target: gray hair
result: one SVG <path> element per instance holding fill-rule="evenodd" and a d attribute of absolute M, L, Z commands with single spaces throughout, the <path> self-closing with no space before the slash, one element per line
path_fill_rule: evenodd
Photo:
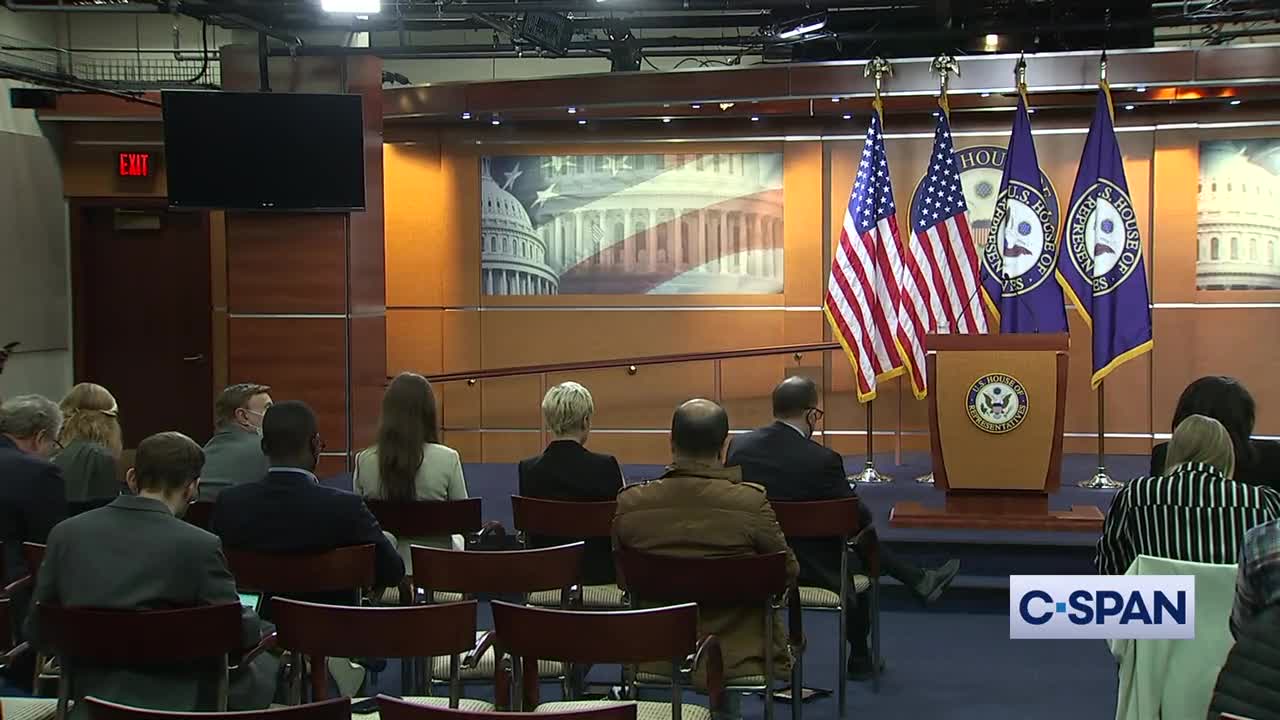
<path fill-rule="evenodd" d="M 33 437 L 43 430 L 52 439 L 59 435 L 63 421 L 63 415 L 57 404 L 51 400 L 41 395 L 22 395 L 7 400 L 0 407 L 0 432 L 18 438 Z"/>
<path fill-rule="evenodd" d="M 570 435 L 584 430 L 587 422 L 594 412 L 594 406 L 591 394 L 584 386 L 576 382 L 568 381 L 552 387 L 545 395 L 541 405 L 543 414 L 549 429 L 556 436 Z"/>

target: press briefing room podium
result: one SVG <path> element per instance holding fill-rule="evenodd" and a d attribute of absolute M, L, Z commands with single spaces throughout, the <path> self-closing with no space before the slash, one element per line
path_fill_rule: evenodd
<path fill-rule="evenodd" d="M 926 338 L 932 468 L 936 488 L 946 491 L 944 507 L 932 507 L 916 501 L 899 502 L 891 512 L 891 525 L 909 527 L 1100 531 L 1104 515 L 1097 506 L 1074 506 L 1067 510 L 1049 510 L 1048 497 L 1060 484 L 1069 341 L 1067 334 L 995 334 L 991 335 L 931 335 Z"/>

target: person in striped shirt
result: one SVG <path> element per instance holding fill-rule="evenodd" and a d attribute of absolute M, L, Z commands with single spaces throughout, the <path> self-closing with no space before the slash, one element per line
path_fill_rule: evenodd
<path fill-rule="evenodd" d="M 1103 532 L 1097 546 L 1095 564 L 1101 574 L 1123 574 L 1138 555 L 1212 564 L 1235 564 L 1243 537 L 1249 529 L 1280 517 L 1280 494 L 1269 488 L 1248 485 L 1232 480 L 1235 464 L 1234 451 L 1230 435 L 1220 422 L 1202 415 L 1190 415 L 1177 426 L 1170 441 L 1166 468 L 1162 476 L 1135 478 L 1118 492 L 1104 521 Z"/>

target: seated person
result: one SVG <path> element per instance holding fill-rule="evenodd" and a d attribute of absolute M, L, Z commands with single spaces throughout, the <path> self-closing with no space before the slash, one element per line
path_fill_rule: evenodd
<path fill-rule="evenodd" d="M 1254 400 L 1244 385 L 1234 378 L 1222 376 L 1207 376 L 1192 382 L 1180 395 L 1170 428 L 1175 428 L 1188 416 L 1196 414 L 1215 419 L 1225 427 L 1231 438 L 1235 457 L 1235 480 L 1250 485 L 1266 486 L 1280 491 L 1280 442 L 1264 440 L 1251 440 L 1256 413 Z M 1157 476 L 1165 473 L 1168 443 L 1159 443 L 1152 448 L 1150 475 Z"/>
<path fill-rule="evenodd" d="M 585 447 L 590 431 L 594 406 L 589 390 L 575 382 L 566 382 L 549 389 L 542 402 L 542 413 L 553 438 L 541 455 L 519 462 L 519 494 L 528 497 L 565 501 L 605 501 L 615 499 L 625 482 L 618 462 L 613 456 L 592 452 Z M 586 539 L 583 575 L 583 583 L 589 585 L 612 584 L 615 580 L 615 569 L 609 538 Z M 533 547 L 547 547 L 575 542 L 583 538 L 551 537 L 530 538 Z"/>
<path fill-rule="evenodd" d="M 664 475 L 647 483 L 629 486 L 619 493 L 613 531 L 613 544 L 647 553 L 684 557 L 724 557 L 786 551 L 788 580 L 797 578 L 798 566 L 775 519 L 763 487 L 741 481 L 741 470 L 721 464 L 730 423 L 725 409 L 710 400 L 694 399 L 682 404 L 673 416 L 671 435 L 673 462 Z M 700 609 L 698 635 L 716 634 L 722 644 L 725 679 L 763 675 L 764 659 L 761 655 L 763 625 L 762 608 L 751 606 Z M 781 618 L 775 615 L 773 637 L 774 668 L 779 678 L 789 677 L 791 659 Z"/>
<path fill-rule="evenodd" d="M 72 388 L 59 405 L 65 421 L 59 439 L 62 447 L 53 458 L 53 462 L 61 468 L 65 483 L 67 500 L 72 506 L 104 505 L 120 494 L 121 486 L 117 468 L 123 445 L 117 401 L 105 387 L 91 383 L 81 383 Z"/>
<path fill-rule="evenodd" d="M 1231 629 L 1236 641 L 1219 675 L 1211 705 L 1212 717 L 1216 719 L 1221 712 L 1250 718 L 1280 718 L 1280 694 L 1274 690 L 1280 686 L 1280 521 L 1272 521 L 1255 527 L 1246 532 L 1239 561 L 1236 593 L 1231 618 Z"/>
<path fill-rule="evenodd" d="M 251 383 L 239 383 L 225 388 L 215 402 L 215 433 L 205 445 L 206 464 L 202 472 L 200 501 L 213 501 L 223 489 L 236 485 L 260 480 L 266 475 L 268 464 L 262 449 L 262 425 L 266 410 L 272 406 L 269 386 Z"/>
<path fill-rule="evenodd" d="M 199 473 L 204 460 L 200 446 L 181 433 L 165 432 L 144 439 L 137 448 L 135 467 L 127 472 L 128 487 L 136 494 L 119 496 L 108 505 L 61 522 L 50 535 L 47 550 L 37 577 L 34 601 L 76 607 L 121 610 L 181 608 L 240 602 L 217 537 L 179 519 L 198 492 Z M 178 668 L 95 667 L 79 669 L 73 700 L 91 695 L 113 702 L 149 708 L 184 712 L 216 710 L 217 669 L 186 666 Z M 232 675 L 231 710 L 265 709 L 274 697 L 277 659 L 264 652 Z M 242 608 L 242 648 L 251 650 L 271 629 L 249 609 Z M 36 647 L 52 655 L 56 649 L 48 645 L 38 612 L 31 612 L 26 624 Z"/>
<path fill-rule="evenodd" d="M 1190 415 L 1178 425 L 1169 444 L 1167 472 L 1162 476 L 1135 478 L 1118 491 L 1105 518 L 1102 536 L 1098 542 L 1095 563 L 1100 574 L 1123 574 L 1138 555 L 1211 564 L 1233 564 L 1238 560 L 1240 544 L 1249 528 L 1280 518 L 1280 493 L 1267 487 L 1250 486 L 1234 480 L 1234 451 L 1231 436 L 1220 422 L 1202 415 Z"/>
<path fill-rule="evenodd" d="M 770 499 L 776 501 L 810 501 L 857 497 L 848 480 L 840 453 L 811 440 L 823 412 L 818 407 L 819 395 L 817 385 L 809 378 L 794 376 L 781 382 L 771 394 L 775 423 L 735 438 L 729 443 L 726 465 L 740 467 L 744 480 L 764 486 Z M 924 571 L 892 552 L 886 544 L 880 544 L 880 559 L 883 572 L 901 581 L 917 598 L 926 603 L 934 602 L 952 581 L 960 568 L 958 560 L 950 560 L 937 569 Z M 792 542 L 800 567 L 801 583 L 839 591 L 841 561 L 839 544 L 819 539 L 802 539 Z M 871 662 L 867 642 L 870 629 L 869 602 L 858 602 L 856 611 L 850 614 L 846 630 L 850 648 L 847 672 L 852 680 L 871 679 Z M 859 502 L 859 521 L 863 528 L 873 523 L 872 514 Z M 850 563 L 850 568 L 857 573 L 857 563 Z"/>
<path fill-rule="evenodd" d="M 456 451 L 440 443 L 436 404 L 431 386 L 423 376 L 406 372 L 396 376 L 384 394 L 376 445 L 357 453 L 353 484 L 356 493 L 363 497 L 404 502 L 461 500 L 468 497 L 460 459 Z M 447 549 L 455 547 L 454 540 L 448 536 L 421 538 L 398 538 L 398 550 L 408 572 L 412 572 L 410 546 L 414 544 Z M 458 536 L 456 549 L 461 549 L 462 538 Z"/>
<path fill-rule="evenodd" d="M 211 516 L 210 529 L 221 538 L 226 548 L 268 554 L 297 554 L 318 553 L 343 547 L 374 544 L 376 586 L 395 587 L 404 576 L 404 565 L 394 546 L 358 495 L 321 485 L 313 472 L 323 449 L 314 412 L 304 403 L 292 401 L 273 405 L 264 415 L 262 446 L 271 463 L 264 480 L 229 487 L 220 494 Z M 355 605 L 359 603 L 358 591 L 310 594 L 295 599 L 320 603 Z"/>

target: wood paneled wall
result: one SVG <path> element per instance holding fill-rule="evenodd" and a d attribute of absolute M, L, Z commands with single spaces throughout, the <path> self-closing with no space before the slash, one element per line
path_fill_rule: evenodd
<path fill-rule="evenodd" d="M 862 139 L 782 142 L 681 142 L 679 152 L 781 150 L 784 154 L 785 293 L 773 296 L 629 296 L 485 297 L 480 293 L 479 155 L 583 153 L 583 146 L 505 143 L 498 148 L 434 131 L 399 128 L 397 136 L 413 139 L 385 145 L 387 289 L 387 372 L 411 370 L 427 374 L 480 368 L 824 341 L 831 337 L 819 309 Z M 1204 139 L 1269 136 L 1272 128 L 1155 130 L 1149 127 L 1119 134 L 1132 196 L 1140 216 L 1153 292 L 1156 351 L 1121 367 L 1108 381 L 1107 426 L 1109 452 L 1147 453 L 1154 434 L 1166 433 L 1178 394 L 1189 381 L 1206 374 L 1231 374 L 1243 380 L 1259 400 L 1258 434 L 1280 436 L 1280 382 L 1269 372 L 1280 321 L 1280 308 L 1214 304 L 1276 302 L 1280 292 L 1199 292 L 1195 286 L 1198 144 Z M 544 441 L 538 405 L 546 386 L 572 377 L 590 387 L 597 405 L 592 445 L 627 462 L 662 463 L 669 457 L 667 429 L 673 406 L 694 395 L 720 397 L 738 430 L 769 421 L 769 390 L 786 373 L 806 371 L 824 379 L 826 443 L 846 453 L 861 454 L 865 443 L 865 414 L 854 398 L 851 371 L 842 355 L 826 352 L 824 357 L 774 357 L 639 368 L 633 375 L 624 368 L 453 384 L 440 388 L 446 439 L 470 461 L 509 462 L 537 451 Z M 1073 338 L 1064 448 L 1068 453 L 1096 450 L 1097 395 L 1089 388 L 1090 346 L 1085 325 L 1073 310 L 1069 315 Z M 874 431 L 881 450 L 928 450 L 928 407 L 898 381 L 891 381 L 876 402 Z M 1036 138 L 1041 165 L 1066 205 L 1084 141 L 1087 116 Z M 930 133 L 888 140 L 894 187 L 903 221 L 931 147 Z M 975 128 L 956 120 L 957 147 L 1007 143 L 1007 116 Z M 619 141 L 585 146 L 592 153 L 655 152 L 655 145 Z"/>

